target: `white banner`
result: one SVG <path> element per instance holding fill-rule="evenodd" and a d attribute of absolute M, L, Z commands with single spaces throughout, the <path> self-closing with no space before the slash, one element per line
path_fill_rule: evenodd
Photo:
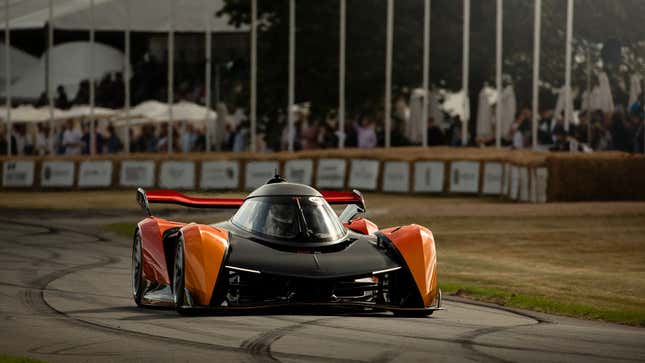
<path fill-rule="evenodd" d="M 508 197 L 513 200 L 517 200 L 519 198 L 520 178 L 519 167 L 514 165 L 510 165 L 509 174 L 510 178 L 509 183 L 509 190 Z"/>
<path fill-rule="evenodd" d="M 528 167 L 520 167 L 519 170 L 520 185 L 519 200 L 525 202 L 529 201 L 529 186 L 530 182 L 529 175 L 529 171 Z"/>
<path fill-rule="evenodd" d="M 160 169 L 159 182 L 160 187 L 171 189 L 195 189 L 195 162 L 191 161 L 166 161 L 161 163 Z"/>
<path fill-rule="evenodd" d="M 502 193 L 503 181 L 503 167 L 502 163 L 496 162 L 484 162 L 484 169 L 483 182 L 482 193 L 488 195 L 499 195 Z"/>
<path fill-rule="evenodd" d="M 355 188 L 361 190 L 377 190 L 377 185 L 379 170 L 379 161 L 375 160 L 363 160 L 359 159 L 351 161 L 351 168 L 349 182 L 350 188 Z"/>
<path fill-rule="evenodd" d="M 479 162 L 473 161 L 457 161 L 455 162 L 451 162 L 450 171 L 450 192 L 467 193 L 479 193 Z"/>
<path fill-rule="evenodd" d="M 384 163 L 383 180 L 383 191 L 388 192 L 402 192 L 406 193 L 410 191 L 410 163 L 406 161 L 388 161 Z"/>
<path fill-rule="evenodd" d="M 3 187 L 32 187 L 34 182 L 34 161 L 5 161 L 3 164 Z"/>
<path fill-rule="evenodd" d="M 531 185 L 534 192 L 535 197 L 534 201 L 538 203 L 546 203 L 547 201 L 548 170 L 546 167 L 540 167 L 533 170 L 534 177 Z"/>
<path fill-rule="evenodd" d="M 309 159 L 303 159 L 301 160 L 289 160 L 285 162 L 284 168 L 284 172 L 286 179 L 290 182 L 303 184 L 308 185 L 312 185 L 313 175 L 313 161 Z"/>
<path fill-rule="evenodd" d="M 414 180 L 414 192 L 434 192 L 438 193 L 443 192 L 444 186 L 444 174 L 445 166 L 443 161 L 419 161 L 414 164 L 415 173 Z"/>
<path fill-rule="evenodd" d="M 78 186 L 82 188 L 85 187 L 89 188 L 98 187 L 109 187 L 112 183 L 112 177 L 113 165 L 112 161 L 105 160 L 103 161 L 84 161 L 80 163 Z"/>
<path fill-rule="evenodd" d="M 245 186 L 246 190 L 252 190 L 264 184 L 274 176 L 277 170 L 279 172 L 279 161 L 251 161 L 246 163 L 245 182 Z"/>
<path fill-rule="evenodd" d="M 207 161 L 202 163 L 201 172 L 200 189 L 233 189 L 235 190 L 239 188 L 239 162 L 235 161 L 226 161 Z"/>
<path fill-rule="evenodd" d="M 319 159 L 317 164 L 317 174 L 316 183 L 318 188 L 343 189 L 345 185 L 346 166 L 347 164 L 345 159 Z"/>
<path fill-rule="evenodd" d="M 74 184 L 75 163 L 71 161 L 43 161 L 41 169 L 41 176 L 40 185 L 44 187 L 72 187 Z"/>
<path fill-rule="evenodd" d="M 127 187 L 151 187 L 155 185 L 155 165 L 154 161 L 130 161 L 121 161 L 120 180 L 120 185 Z"/>

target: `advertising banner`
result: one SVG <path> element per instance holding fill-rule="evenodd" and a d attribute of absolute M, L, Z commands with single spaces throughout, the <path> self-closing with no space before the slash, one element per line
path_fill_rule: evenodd
<path fill-rule="evenodd" d="M 189 161 L 166 161 L 161 163 L 160 169 L 159 184 L 162 188 L 173 189 L 195 189 L 195 162 Z"/>
<path fill-rule="evenodd" d="M 201 189 L 239 189 L 239 162 L 235 161 L 223 161 L 208 161 L 202 162 L 200 185 Z"/>
<path fill-rule="evenodd" d="M 384 163 L 383 182 L 383 191 L 388 192 L 401 192 L 405 193 L 410 191 L 410 164 L 406 161 L 388 161 Z"/>
<path fill-rule="evenodd" d="M 246 163 L 245 176 L 245 190 L 252 190 L 264 184 L 274 176 L 277 170 L 279 171 L 279 161 L 251 161 Z"/>
<path fill-rule="evenodd" d="M 342 159 L 318 159 L 316 184 L 318 188 L 337 189 L 343 189 L 345 185 L 346 168 L 347 164 L 346 160 Z"/>
<path fill-rule="evenodd" d="M 377 185 L 379 170 L 379 161 L 375 160 L 366 160 L 358 159 L 351 161 L 351 168 L 349 182 L 350 188 L 355 188 L 361 190 L 377 190 Z"/>
<path fill-rule="evenodd" d="M 90 188 L 107 187 L 111 186 L 112 182 L 113 162 L 108 160 L 102 161 L 84 161 L 80 163 L 78 186 L 82 188 Z"/>
<path fill-rule="evenodd" d="M 445 166 L 443 161 L 419 161 L 414 163 L 415 174 L 414 179 L 414 192 L 437 193 L 443 192 L 444 188 L 444 174 Z"/>
<path fill-rule="evenodd" d="M 75 163 L 71 161 L 43 161 L 41 169 L 41 178 L 40 185 L 43 187 L 72 187 L 74 184 Z"/>
<path fill-rule="evenodd" d="M 32 187 L 34 183 L 34 171 L 35 165 L 34 161 L 5 161 L 3 164 L 3 187 Z"/>
<path fill-rule="evenodd" d="M 129 160 L 121 162 L 120 179 L 120 185 L 126 187 L 151 187 L 155 185 L 155 165 L 154 161 L 139 161 Z"/>
<path fill-rule="evenodd" d="M 313 180 L 313 160 L 307 159 L 299 159 L 295 160 L 290 160 L 286 161 L 284 167 L 285 171 L 284 172 L 285 176 L 289 182 L 300 183 L 300 184 L 311 185 Z"/>
<path fill-rule="evenodd" d="M 479 193 L 479 162 L 473 161 L 457 161 L 455 162 L 451 162 L 450 171 L 450 192 L 465 193 Z"/>

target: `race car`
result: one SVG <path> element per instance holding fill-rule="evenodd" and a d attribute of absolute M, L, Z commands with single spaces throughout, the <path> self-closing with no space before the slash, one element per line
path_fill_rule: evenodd
<path fill-rule="evenodd" d="M 437 258 L 433 234 L 429 229 L 415 224 L 379 230 L 376 225 L 362 216 L 365 211 L 365 203 L 361 192 L 320 192 L 309 186 L 289 182 L 277 175 L 244 198 L 195 198 L 170 190 L 145 191 L 137 189 L 137 200 L 148 216 L 138 223 L 134 233 L 132 253 L 132 293 L 137 306 L 170 306 L 183 315 L 206 309 L 219 310 L 241 310 L 301 306 L 356 308 L 374 311 L 391 311 L 398 315 L 426 316 L 441 308 L 441 292 L 437 285 Z M 184 223 L 153 217 L 149 206 L 153 203 L 167 203 L 199 208 L 237 209 L 231 219 L 213 224 Z M 338 216 L 330 205 L 348 205 Z"/>

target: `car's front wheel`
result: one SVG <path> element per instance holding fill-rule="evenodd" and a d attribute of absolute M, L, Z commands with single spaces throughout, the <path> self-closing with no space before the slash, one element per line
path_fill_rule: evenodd
<path fill-rule="evenodd" d="M 143 277 L 142 248 L 142 243 L 141 234 L 137 228 L 133 239 L 132 256 L 131 272 L 132 288 L 133 298 L 137 306 L 142 306 L 142 302 L 145 289 L 145 280 Z"/>
<path fill-rule="evenodd" d="M 183 238 L 180 237 L 176 247 L 174 268 L 173 275 L 173 294 L 175 307 L 178 312 L 182 314 L 185 314 L 189 312 L 189 305 L 186 298 L 185 283 L 185 271 L 184 248 Z"/>

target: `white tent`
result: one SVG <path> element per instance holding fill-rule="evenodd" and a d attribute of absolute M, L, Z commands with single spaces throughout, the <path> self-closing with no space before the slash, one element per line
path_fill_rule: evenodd
<path fill-rule="evenodd" d="M 110 109 L 99 107 L 94 107 L 93 112 L 89 106 L 85 105 L 75 106 L 68 110 L 64 110 L 60 112 L 59 119 L 68 119 L 84 117 L 90 117 L 92 113 L 93 113 L 95 119 L 103 119 L 112 117 L 117 115 L 117 111 Z"/>
<path fill-rule="evenodd" d="M 167 32 L 170 27 L 170 0 L 94 0 L 95 8 L 94 29 L 104 31 L 121 31 L 125 29 L 129 17 L 131 30 L 135 31 L 158 32 Z M 220 10 L 224 5 L 224 0 L 172 0 L 174 9 L 173 14 L 173 26 L 176 31 L 200 32 L 205 30 L 205 16 L 204 9 L 211 9 Z M 12 0 L 9 9 L 12 29 L 43 28 L 48 21 L 49 9 L 49 0 Z M 53 23 L 55 28 L 80 30 L 90 28 L 90 0 L 54 0 Z M 217 17 L 212 13 L 213 20 L 211 28 L 213 32 L 225 32 L 248 31 L 248 27 L 238 28 L 228 24 L 229 20 L 227 16 Z M 0 9 L 0 19 L 4 19 L 6 9 Z M 0 29 L 4 29 L 5 24 L 1 23 Z"/>
<path fill-rule="evenodd" d="M 208 108 L 189 102 L 181 101 L 181 102 L 173 104 L 172 111 L 172 119 L 170 113 L 171 109 L 167 107 L 163 110 L 146 115 L 145 116 L 153 120 L 160 121 L 168 121 L 173 120 L 195 122 L 205 122 L 207 118 L 210 120 L 215 120 L 217 116 L 215 111 L 207 109 Z"/>
<path fill-rule="evenodd" d="M 91 47 L 89 42 L 69 42 L 55 46 L 52 51 L 53 63 L 53 86 L 63 85 L 70 100 L 76 95 L 80 81 L 90 78 L 90 51 Z M 45 53 L 38 64 L 27 71 L 22 78 L 16 81 L 12 88 L 12 97 L 37 99 L 45 89 L 47 53 Z M 95 80 L 99 80 L 107 73 L 123 71 L 124 55 L 117 49 L 95 42 L 94 49 L 94 65 L 92 74 Z M 5 89 L 0 87 L 0 94 L 4 95 Z"/>
<path fill-rule="evenodd" d="M 45 107 L 40 108 L 36 108 L 31 105 L 23 105 L 11 109 L 11 119 L 12 123 L 32 123 L 47 122 L 50 117 L 50 112 L 49 108 Z M 6 112 L 6 107 L 0 107 L 0 120 L 6 122 L 5 118 Z M 54 118 L 59 119 L 62 113 L 59 109 L 54 109 Z"/>
<path fill-rule="evenodd" d="M 37 66 L 39 62 L 38 58 L 31 55 L 19 49 L 12 47 L 9 48 L 9 53 L 11 68 L 11 81 L 12 83 L 21 78 L 29 70 Z M 5 53 L 7 50 L 4 43 L 0 43 L 0 84 L 4 85 L 7 77 L 6 73 L 6 60 Z"/>

